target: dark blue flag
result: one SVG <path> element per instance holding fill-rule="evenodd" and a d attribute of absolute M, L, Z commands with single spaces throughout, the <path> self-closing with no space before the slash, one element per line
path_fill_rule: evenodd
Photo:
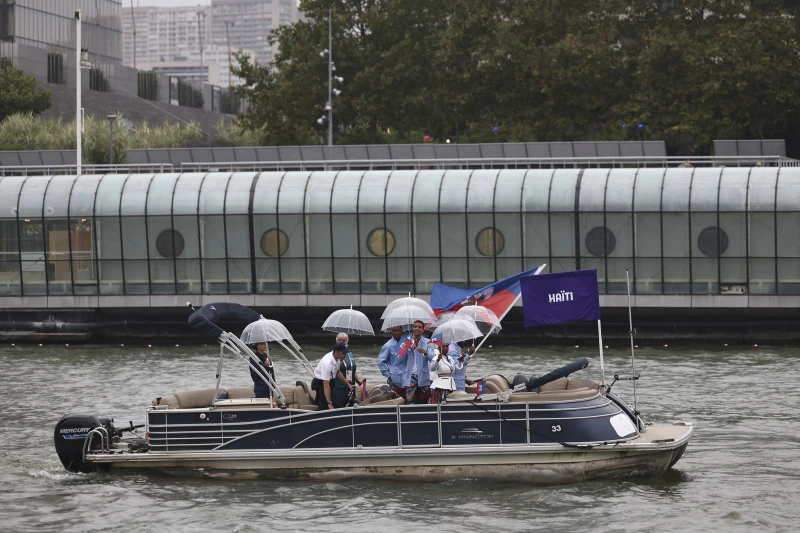
<path fill-rule="evenodd" d="M 597 271 L 593 269 L 525 277 L 521 279 L 521 284 L 524 319 L 524 325 L 528 327 L 559 324 L 580 321 L 591 321 L 600 319 L 599 295 L 597 277 Z"/>

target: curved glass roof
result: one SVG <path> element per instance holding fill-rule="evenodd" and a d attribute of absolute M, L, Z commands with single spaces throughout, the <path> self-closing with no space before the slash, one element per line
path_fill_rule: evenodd
<path fill-rule="evenodd" d="M 603 169 L 358 171 L 126 174 L 67 176 L 9 176 L 0 178 L 0 218 L 55 218 L 71 216 L 143 216 L 253 214 L 413 213 L 549 212 L 574 212 L 577 203 L 580 212 L 658 212 L 681 212 L 797 211 L 800 207 L 800 168 L 786 167 L 723 168 L 681 168 Z"/>

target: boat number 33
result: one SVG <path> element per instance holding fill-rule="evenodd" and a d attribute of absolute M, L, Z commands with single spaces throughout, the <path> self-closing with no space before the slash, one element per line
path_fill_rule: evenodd
<path fill-rule="evenodd" d="M 560 425 L 552 425 L 551 428 L 552 432 L 560 432 L 562 428 L 561 427 Z"/>

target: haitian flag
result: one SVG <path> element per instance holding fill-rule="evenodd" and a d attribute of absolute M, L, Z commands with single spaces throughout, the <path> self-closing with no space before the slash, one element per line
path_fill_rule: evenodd
<path fill-rule="evenodd" d="M 399 348 L 396 354 L 400 357 L 404 357 L 408 351 L 413 345 L 414 343 L 413 338 L 410 337 L 406 339 L 406 340 Z"/>
<path fill-rule="evenodd" d="M 499 318 L 503 318 L 519 296 L 521 292 L 520 283 L 521 279 L 537 275 L 544 269 L 545 265 L 519 273 L 481 288 L 460 288 L 447 285 L 439 282 L 435 283 L 431 294 L 430 305 L 437 316 L 444 312 L 454 312 L 467 305 L 481 305 L 493 311 Z"/>
<path fill-rule="evenodd" d="M 443 343 L 443 335 L 440 331 L 440 333 L 433 335 L 430 340 L 429 343 L 430 344 L 441 347 Z"/>
<path fill-rule="evenodd" d="M 560 324 L 579 321 L 591 321 L 600 320 L 599 294 L 596 269 L 547 274 L 525 278 L 521 281 L 524 321 L 525 327 Z"/>

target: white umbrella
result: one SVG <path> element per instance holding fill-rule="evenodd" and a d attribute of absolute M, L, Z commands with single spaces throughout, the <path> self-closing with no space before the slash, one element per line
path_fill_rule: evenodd
<path fill-rule="evenodd" d="M 430 325 L 428 329 L 433 330 L 439 326 L 457 317 L 455 312 L 444 312 L 437 317 Z"/>
<path fill-rule="evenodd" d="M 245 344 L 253 344 L 273 342 L 285 340 L 293 342 L 293 338 L 284 325 L 278 321 L 262 318 L 245 327 L 240 338 Z"/>
<path fill-rule="evenodd" d="M 409 296 L 400 298 L 393 301 L 388 305 L 381 316 L 381 319 L 385 319 L 397 309 L 400 308 L 418 308 L 428 313 L 430 317 L 435 317 L 434 312 L 428 303 L 421 299 Z"/>
<path fill-rule="evenodd" d="M 446 344 L 468 340 L 483 336 L 483 335 L 473 320 L 454 318 L 441 325 L 434 330 L 433 337 L 441 333 L 443 344 Z"/>
<path fill-rule="evenodd" d="M 322 327 L 323 330 L 332 332 L 359 335 L 374 335 L 374 330 L 368 318 L 362 312 L 351 309 L 343 309 L 335 311 L 327 318 Z"/>
<path fill-rule="evenodd" d="M 391 331 L 392 327 L 399 326 L 406 330 L 410 330 L 415 321 L 422 321 L 425 325 L 429 324 L 435 320 L 435 315 L 428 305 L 428 309 L 410 304 L 394 308 L 388 315 L 383 317 L 384 319 L 381 330 L 385 332 Z"/>
<path fill-rule="evenodd" d="M 500 320 L 493 311 L 483 306 L 474 305 L 460 308 L 455 314 L 455 318 L 462 318 L 466 317 L 471 319 L 475 322 L 482 333 L 487 334 L 490 332 L 497 332 L 501 330 Z"/>

